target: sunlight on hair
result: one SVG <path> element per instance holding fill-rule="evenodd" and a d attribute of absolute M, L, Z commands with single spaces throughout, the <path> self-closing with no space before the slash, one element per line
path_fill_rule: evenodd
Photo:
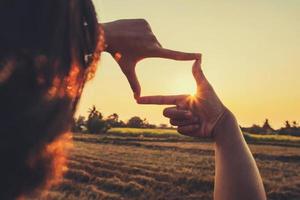
<path fill-rule="evenodd" d="M 46 99 L 49 100 L 50 100 L 57 94 L 58 88 L 61 83 L 61 79 L 57 76 L 55 76 L 52 81 L 52 85 L 49 89 L 47 93 Z"/>
<path fill-rule="evenodd" d="M 74 63 L 73 65 L 72 63 L 71 69 L 68 76 L 65 81 L 66 81 L 66 87 L 67 91 L 66 91 L 68 96 L 72 98 L 75 98 L 78 93 L 78 88 L 79 90 L 80 85 L 78 85 L 78 82 L 80 77 L 80 73 L 82 73 L 82 71 L 78 64 Z"/>
<path fill-rule="evenodd" d="M 73 147 L 72 138 L 72 133 L 70 132 L 66 132 L 53 142 L 46 146 L 46 148 L 43 156 L 48 157 L 52 157 L 52 162 L 51 162 L 49 167 L 51 170 L 45 186 L 41 192 L 40 196 L 46 196 L 48 193 L 51 186 L 58 184 L 62 181 L 63 177 L 64 174 L 68 171 L 67 162 L 67 156 L 69 152 Z"/>
<path fill-rule="evenodd" d="M 14 60 L 10 60 L 12 61 L 8 61 L 4 66 L 1 70 L 0 68 L 0 84 L 4 83 L 5 82 L 9 79 L 15 68 L 15 64 L 16 64 Z"/>
<path fill-rule="evenodd" d="M 62 178 L 62 174 L 68 170 L 68 168 L 66 164 L 67 162 L 66 153 L 73 147 L 72 140 L 72 133 L 68 132 L 66 132 L 66 133 L 62 135 L 56 140 L 52 143 L 47 146 L 45 152 L 46 154 L 50 155 L 54 155 L 56 156 L 53 156 L 52 170 L 53 168 L 52 175 L 52 179 L 48 181 L 48 183 L 46 184 L 52 185 L 58 183 Z"/>

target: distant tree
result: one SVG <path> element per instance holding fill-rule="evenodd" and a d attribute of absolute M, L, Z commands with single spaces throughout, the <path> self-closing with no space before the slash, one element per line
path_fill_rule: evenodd
<path fill-rule="evenodd" d="M 107 117 L 109 118 L 117 122 L 118 122 L 119 118 L 119 115 L 116 113 L 114 113 L 111 115 Z"/>
<path fill-rule="evenodd" d="M 271 129 L 272 129 L 269 123 L 269 121 L 270 120 L 266 119 L 262 127 L 262 128 L 266 130 Z"/>
<path fill-rule="evenodd" d="M 158 127 L 154 124 L 148 124 L 146 128 L 154 129 Z"/>
<path fill-rule="evenodd" d="M 260 134 L 265 133 L 265 130 L 263 128 L 256 124 L 254 124 L 250 127 L 245 127 L 241 128 L 243 132 L 255 134 Z"/>
<path fill-rule="evenodd" d="M 96 116 L 100 119 L 104 119 L 103 118 L 102 112 L 101 114 L 96 108 L 94 104 L 92 107 L 93 108 L 90 108 L 88 112 L 89 114 L 88 118 L 94 118 L 92 117 Z"/>
<path fill-rule="evenodd" d="M 85 118 L 84 116 L 80 116 L 76 119 L 75 117 L 74 122 L 72 127 L 72 131 L 75 132 L 83 132 L 86 128 L 86 123 Z"/>
<path fill-rule="evenodd" d="M 105 120 L 103 120 L 103 115 L 97 110 L 95 106 L 94 106 L 90 109 L 89 110 L 89 114 L 88 119 L 86 125 L 89 133 L 104 133 L 110 128 Z"/>
<path fill-rule="evenodd" d="M 270 126 L 269 121 L 270 120 L 266 119 L 262 127 L 264 131 L 264 133 L 269 133 L 267 134 L 274 133 L 274 129 Z"/>
<path fill-rule="evenodd" d="M 151 125 L 145 117 L 143 120 L 143 123 L 142 128 L 148 128 L 152 129 L 156 128 L 156 125 L 152 124 Z"/>
<path fill-rule="evenodd" d="M 289 122 L 290 121 L 286 121 L 285 123 L 285 127 L 282 128 L 278 130 L 279 133 L 285 135 L 300 136 L 300 127 L 298 127 L 298 123 L 295 121 L 292 122 L 292 127 Z"/>
<path fill-rule="evenodd" d="M 147 128 L 149 124 L 148 120 L 145 118 L 144 117 L 142 124 L 143 122 L 143 126 L 141 127 L 146 128 Z"/>
<path fill-rule="evenodd" d="M 109 125 L 111 127 L 120 127 L 119 124 L 120 126 L 119 121 L 119 115 L 116 113 L 114 113 L 112 114 L 107 117 L 106 121 Z"/>
<path fill-rule="evenodd" d="M 298 123 L 295 121 L 292 122 L 293 126 L 291 126 L 295 129 L 296 128 L 298 128 Z"/>
<path fill-rule="evenodd" d="M 164 129 L 168 128 L 168 125 L 166 124 L 161 124 L 160 123 L 159 128 Z"/>
<path fill-rule="evenodd" d="M 120 120 L 118 123 L 118 127 L 126 127 L 127 125 L 124 121 Z"/>
<path fill-rule="evenodd" d="M 290 127 L 291 129 L 291 126 L 288 120 L 286 121 L 285 122 L 285 128 L 289 129 Z"/>
<path fill-rule="evenodd" d="M 137 116 L 135 116 L 131 118 L 128 120 L 127 126 L 133 128 L 142 128 L 144 124 L 143 122 L 145 121 L 143 120 L 139 117 Z"/>

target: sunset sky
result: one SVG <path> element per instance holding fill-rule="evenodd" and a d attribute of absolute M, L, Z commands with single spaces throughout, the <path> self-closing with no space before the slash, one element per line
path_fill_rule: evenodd
<path fill-rule="evenodd" d="M 133 0 L 94 0 L 98 13 L 99 21 L 104 22 L 127 18 L 144 18 L 149 22 L 155 35 L 165 48 L 189 52 L 199 52 L 203 54 L 203 70 L 225 105 L 235 113 L 241 126 L 249 126 L 255 123 L 261 125 L 266 117 L 274 128 L 282 126 L 285 120 L 295 120 L 300 121 L 300 0 L 255 0 L 251 1 L 241 0 L 224 1 L 196 0 L 153 0 L 149 1 Z M 152 123 L 160 124 L 169 122 L 162 115 L 163 106 L 139 105 L 135 103 L 129 84 L 116 63 L 109 54 L 103 53 L 95 78 L 86 85 L 78 110 L 77 115 L 87 115 L 88 108 L 94 105 L 106 116 L 115 112 L 119 114 L 121 119 L 126 120 L 135 115 L 148 119 Z M 148 59 L 138 63 L 137 70 L 142 88 L 142 95 L 194 93 L 195 85 L 191 72 L 192 62 L 178 62 L 170 60 L 156 59 Z"/>

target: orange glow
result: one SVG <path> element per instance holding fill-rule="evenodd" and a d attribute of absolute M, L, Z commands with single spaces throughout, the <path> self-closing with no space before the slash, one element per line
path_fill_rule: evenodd
<path fill-rule="evenodd" d="M 45 152 L 46 156 L 52 156 L 53 158 L 53 162 L 51 163 L 52 175 L 51 179 L 46 183 L 46 187 L 48 188 L 54 184 L 56 184 L 60 182 L 62 178 L 64 173 L 68 170 L 67 163 L 67 152 L 73 147 L 72 140 L 72 134 L 68 132 L 59 137 L 57 140 L 47 146 Z"/>
<path fill-rule="evenodd" d="M 47 167 L 46 179 L 44 184 L 39 186 L 41 187 L 35 192 L 42 193 L 38 195 L 44 196 L 47 195 L 48 189 L 52 186 L 59 183 L 63 178 L 64 173 L 68 170 L 67 163 L 67 155 L 69 151 L 73 148 L 72 138 L 72 134 L 69 132 L 64 133 L 51 143 L 45 146 L 42 150 L 42 152 L 33 152 L 27 161 L 28 167 L 35 169 L 39 162 L 47 162 L 48 166 Z M 24 199 L 24 195 L 17 198 L 19 200 Z M 35 193 L 32 194 L 35 195 Z"/>
<path fill-rule="evenodd" d="M 15 60 L 10 60 L 9 62 L 4 65 L 4 66 L 0 71 L 0 84 L 5 82 L 9 79 L 15 68 Z"/>
<path fill-rule="evenodd" d="M 61 82 L 60 78 L 56 76 L 56 78 L 55 76 L 52 82 L 52 85 L 48 91 L 47 98 L 49 100 L 51 99 L 57 94 L 59 86 L 61 83 Z"/>
<path fill-rule="evenodd" d="M 80 67 L 76 64 L 73 64 L 71 67 L 71 69 L 69 75 L 66 79 L 65 81 L 66 83 L 66 92 L 69 97 L 74 98 L 78 94 L 78 90 L 80 85 L 78 83 L 81 71 Z"/>
<path fill-rule="evenodd" d="M 187 105 L 184 107 L 191 108 L 193 107 L 193 104 L 194 106 L 198 97 L 197 95 L 191 95 L 187 98 L 186 103 Z"/>

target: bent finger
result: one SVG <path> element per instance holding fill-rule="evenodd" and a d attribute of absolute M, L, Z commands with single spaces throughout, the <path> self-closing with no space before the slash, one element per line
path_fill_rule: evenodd
<path fill-rule="evenodd" d="M 193 113 L 191 111 L 187 110 L 178 109 L 177 107 L 167 107 L 169 108 L 165 108 L 163 112 L 163 115 L 168 118 L 180 119 L 185 120 L 189 120 L 193 119 Z"/>
<path fill-rule="evenodd" d="M 177 119 L 171 118 L 170 120 L 170 124 L 173 126 L 181 126 L 194 125 L 199 124 L 198 118 L 194 118 L 196 117 L 193 118 L 188 120 L 186 119 Z"/>
<path fill-rule="evenodd" d="M 175 95 L 165 96 L 161 96 L 157 95 L 159 96 L 148 96 L 140 97 L 137 99 L 137 103 L 142 104 L 147 104 L 164 105 L 176 105 L 182 101 L 184 101 L 191 95 Z"/>
<path fill-rule="evenodd" d="M 177 130 L 180 134 L 191 136 L 194 136 L 197 131 L 200 127 L 200 125 L 199 124 L 195 124 L 193 125 L 179 126 Z"/>

